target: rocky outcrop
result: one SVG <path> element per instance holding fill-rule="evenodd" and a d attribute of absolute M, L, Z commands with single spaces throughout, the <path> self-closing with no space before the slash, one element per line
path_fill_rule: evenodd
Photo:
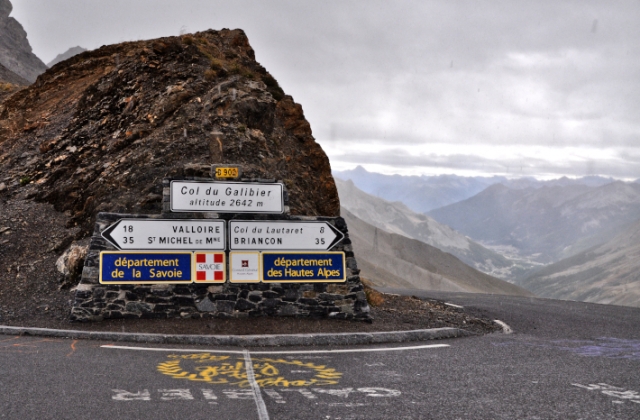
<path fill-rule="evenodd" d="M 242 165 L 244 177 L 283 180 L 288 190 L 291 215 L 339 216 L 339 200 L 327 157 L 313 137 L 300 105 L 282 91 L 277 82 L 255 59 L 254 53 L 243 30 L 206 31 L 195 34 L 107 46 L 77 55 L 55 66 L 39 77 L 36 83 L 12 96 L 0 105 L 0 181 L 6 185 L 3 195 L 14 198 L 34 199 L 52 204 L 70 217 L 70 226 L 81 226 L 81 237 L 90 235 L 97 212 L 159 213 L 162 209 L 162 179 L 186 176 L 208 176 L 208 166 L 213 163 L 234 163 Z"/>
<path fill-rule="evenodd" d="M 10 84 L 14 86 L 25 86 L 30 83 L 25 79 L 8 69 L 0 63 L 0 84 Z"/>
<path fill-rule="evenodd" d="M 0 103 L 8 97 L 23 87 L 29 84 L 29 82 L 16 74 L 12 72 L 5 67 L 0 63 Z"/>
<path fill-rule="evenodd" d="M 0 63 L 16 74 L 30 82 L 34 82 L 38 75 L 42 74 L 48 67 L 34 54 L 27 38 L 27 34 L 20 23 L 16 20 L 9 16 L 12 10 L 12 3 L 8 0 L 0 0 Z"/>
<path fill-rule="evenodd" d="M 47 63 L 47 67 L 52 67 L 56 64 L 72 57 L 83 52 L 88 51 L 84 48 L 79 46 L 74 47 L 70 48 L 63 53 L 57 55 L 51 62 Z"/>

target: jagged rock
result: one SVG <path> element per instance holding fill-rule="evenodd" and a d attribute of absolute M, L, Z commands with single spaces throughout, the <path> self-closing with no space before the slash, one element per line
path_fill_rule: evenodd
<path fill-rule="evenodd" d="M 0 63 L 16 74 L 30 82 L 34 82 L 38 75 L 42 74 L 48 67 L 34 54 L 27 38 L 27 35 L 22 26 L 18 21 L 8 15 L 12 12 L 12 3 L 8 0 L 0 0 Z"/>
<path fill-rule="evenodd" d="M 72 57 L 85 51 L 87 51 L 85 48 L 78 46 L 70 48 L 69 49 L 62 53 L 57 55 L 53 60 L 48 63 L 47 64 L 48 67 L 52 67 L 56 64 Z"/>
<path fill-rule="evenodd" d="M 328 159 L 313 137 L 300 105 L 282 91 L 277 82 L 255 59 L 254 53 L 243 30 L 220 30 L 210 30 L 189 35 L 113 45 L 79 54 L 57 65 L 40 76 L 37 83 L 13 95 L 0 106 L 0 180 L 7 183 L 6 195 L 13 198 L 32 198 L 53 204 L 57 210 L 71 216 L 70 226 L 79 225 L 86 237 L 92 231 L 96 213 L 102 211 L 144 213 L 159 213 L 162 208 L 162 178 L 182 176 L 208 176 L 203 171 L 214 163 L 235 163 L 243 165 L 244 178 L 281 179 L 288 189 L 291 214 L 339 216 L 339 202 Z"/>
<path fill-rule="evenodd" d="M 56 262 L 56 268 L 61 275 L 61 288 L 66 288 L 76 284 L 82 271 L 86 255 L 89 247 L 87 245 L 83 246 L 82 245 L 72 244 L 59 258 Z"/>

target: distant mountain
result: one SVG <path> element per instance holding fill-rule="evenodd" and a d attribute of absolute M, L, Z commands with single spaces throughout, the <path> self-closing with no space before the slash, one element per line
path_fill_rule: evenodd
<path fill-rule="evenodd" d="M 345 219 L 349 228 L 349 234 L 361 271 L 361 276 L 378 286 L 440 291 L 450 291 L 476 293 L 485 293 L 527 296 L 533 296 L 533 294 L 520 287 L 490 276 L 468 266 L 452 255 L 419 241 L 404 236 L 386 232 L 363 221 L 343 207 L 341 214 Z"/>
<path fill-rule="evenodd" d="M 83 52 L 87 51 L 85 48 L 78 46 L 70 48 L 68 50 L 62 53 L 57 55 L 51 62 L 47 63 L 47 65 L 49 68 L 60 62 L 72 57 Z"/>
<path fill-rule="evenodd" d="M 512 189 L 537 188 L 544 186 L 559 186 L 576 185 L 599 186 L 612 182 L 614 179 L 595 176 L 576 179 L 563 178 L 546 181 L 539 181 L 533 178 L 508 179 L 500 176 L 486 177 L 464 177 L 453 175 L 425 176 L 413 176 L 385 175 L 366 171 L 363 167 L 359 166 L 352 170 L 342 171 L 333 171 L 334 177 L 346 180 L 352 180 L 356 186 L 365 192 L 389 201 L 401 201 L 414 211 L 422 213 L 464 200 L 479 193 L 491 185 L 502 184 Z"/>
<path fill-rule="evenodd" d="M 357 188 L 352 181 L 345 181 L 335 178 L 342 207 L 348 210 L 356 216 L 366 222 L 385 231 L 398 234 L 424 242 L 441 250 L 453 254 L 465 263 L 481 271 L 503 279 L 509 279 L 529 271 L 534 265 L 521 262 L 512 261 L 493 251 L 486 248 L 447 226 L 439 223 L 432 218 L 423 214 L 416 213 L 400 202 L 390 202 L 366 193 Z"/>
<path fill-rule="evenodd" d="M 640 218 L 640 184 L 617 181 L 598 187 L 591 187 L 583 185 L 572 185 L 522 189 L 518 190 L 496 185 L 469 199 L 427 213 L 441 223 L 446 224 L 487 246 L 510 247 L 522 256 L 529 256 L 536 262 L 551 263 L 578 253 L 596 245 L 606 242 L 622 230 L 624 226 Z"/>
<path fill-rule="evenodd" d="M 13 18 L 9 16 L 12 10 L 12 3 L 8 0 L 0 0 L 0 63 L 16 74 L 32 83 L 36 80 L 37 76 L 44 72 L 48 67 L 33 53 L 25 32 L 21 24 Z"/>
<path fill-rule="evenodd" d="M 640 221 L 628 226 L 618 235 L 607 243 L 545 267 L 523 279 L 519 284 L 541 296 L 552 298 L 640 307 Z"/>
<path fill-rule="evenodd" d="M 29 82 L 16 74 L 12 72 L 5 67 L 0 63 L 0 104 L 7 98 L 20 89 L 25 86 L 29 84 Z M 1 113 L 1 107 L 0 110 Z"/>
<path fill-rule="evenodd" d="M 25 86 L 30 84 L 30 82 L 8 69 L 0 63 L 0 83 L 13 85 L 18 86 Z"/>
<path fill-rule="evenodd" d="M 344 171 L 333 171 L 334 177 L 346 180 L 352 180 L 356 186 L 366 193 L 391 201 L 401 201 L 415 212 L 424 213 L 430 210 L 463 200 L 476 194 L 493 184 L 507 180 L 503 177 L 481 178 L 466 178 L 453 175 L 429 176 L 413 176 L 385 175 L 366 171 L 363 167 L 359 166 L 352 170 Z"/>

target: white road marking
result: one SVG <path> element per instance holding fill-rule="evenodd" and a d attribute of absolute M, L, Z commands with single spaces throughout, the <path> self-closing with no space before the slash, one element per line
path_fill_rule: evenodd
<path fill-rule="evenodd" d="M 286 403 L 283 399 L 283 398 L 277 391 L 267 388 L 266 388 L 262 390 L 269 396 L 277 403 L 283 404 Z"/>
<path fill-rule="evenodd" d="M 244 352 L 245 368 L 247 376 L 247 379 L 253 391 L 254 397 L 256 402 L 258 414 L 260 420 L 269 420 L 269 417 L 267 409 L 261 393 L 260 387 L 257 383 L 254 376 L 253 365 L 249 352 L 245 350 Z"/>
<path fill-rule="evenodd" d="M 445 302 L 444 304 L 447 306 L 454 307 L 452 308 L 464 309 L 464 307 L 459 305 L 454 304 Z"/>
<path fill-rule="evenodd" d="M 513 330 L 504 322 L 496 319 L 494 322 L 502 327 L 504 335 L 505 334 L 512 334 L 513 332 Z"/>
<path fill-rule="evenodd" d="M 264 351 L 250 351 L 249 354 L 321 354 L 344 353 L 378 352 L 429 349 L 451 347 L 447 344 L 435 344 L 431 345 L 427 345 L 396 347 L 374 348 L 338 349 L 316 350 L 294 350 L 288 351 L 284 350 Z M 102 345 L 101 348 L 143 351 L 170 352 L 188 352 L 197 353 L 210 352 L 232 354 L 245 354 L 246 350 L 231 350 L 209 349 L 187 349 L 165 348 L 140 347 L 132 346 Z"/>

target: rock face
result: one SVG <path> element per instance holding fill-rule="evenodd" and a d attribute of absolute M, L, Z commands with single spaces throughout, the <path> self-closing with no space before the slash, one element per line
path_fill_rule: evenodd
<path fill-rule="evenodd" d="M 7 97 L 16 92 L 16 91 L 29 84 L 27 80 L 19 76 L 0 64 L 0 102 L 4 101 Z"/>
<path fill-rule="evenodd" d="M 338 216 L 341 207 L 327 156 L 315 141 L 301 106 L 283 92 L 274 78 L 258 62 L 243 30 L 224 30 L 211 30 L 189 35 L 113 45 L 77 55 L 47 71 L 35 84 L 15 94 L 0 105 L 0 181 L 7 185 L 3 195 L 15 199 L 32 199 L 53 204 L 55 209 L 71 217 L 68 225 L 81 227 L 81 237 L 91 234 L 97 212 L 158 213 L 162 210 L 162 179 L 183 176 L 207 176 L 211 163 L 235 163 L 243 165 L 245 178 L 277 179 L 283 181 L 288 189 L 291 215 Z"/>
<path fill-rule="evenodd" d="M 0 63 L 0 83 L 5 84 L 9 84 L 17 86 L 25 86 L 29 84 L 27 80 L 21 77 L 4 66 Z"/>
<path fill-rule="evenodd" d="M 21 24 L 13 18 L 8 16 L 12 10 L 12 3 L 8 0 L 0 0 L 0 63 L 16 74 L 30 82 L 34 82 L 38 76 L 46 70 L 47 66 L 33 53 L 25 32 Z"/>
<path fill-rule="evenodd" d="M 70 48 L 68 50 L 63 53 L 57 55 L 51 62 L 47 63 L 47 67 L 52 67 L 56 64 L 72 57 L 83 52 L 87 51 L 85 48 L 78 46 Z"/>

